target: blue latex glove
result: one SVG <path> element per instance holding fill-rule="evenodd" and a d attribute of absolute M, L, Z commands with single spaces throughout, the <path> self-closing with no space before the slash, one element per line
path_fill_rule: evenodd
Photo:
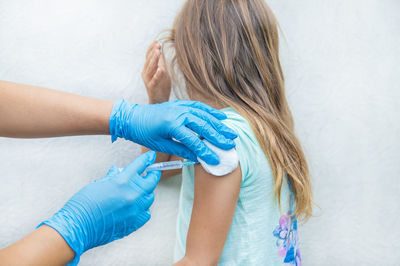
<path fill-rule="evenodd" d="M 162 174 L 158 171 L 151 171 L 145 177 L 140 176 L 147 166 L 153 163 L 156 156 L 155 152 L 151 151 L 140 156 L 128 166 L 124 168 L 121 173 L 117 167 L 113 166 L 105 177 L 91 183 L 83 188 L 78 192 L 51 218 L 43 222 L 38 226 L 47 225 L 53 228 L 65 239 L 68 244 L 75 252 L 75 259 L 68 265 L 76 265 L 79 261 L 80 255 L 87 250 L 97 246 L 103 245 L 126 236 L 144 225 L 151 217 L 149 209 L 154 200 L 154 190 Z"/>
<path fill-rule="evenodd" d="M 199 137 L 203 137 L 216 146 L 222 149 L 231 149 L 236 145 L 232 139 L 237 137 L 236 133 L 219 120 L 226 119 L 226 115 L 222 112 L 200 102 L 190 101 L 177 101 L 167 102 L 159 104 L 145 105 L 132 104 L 123 100 L 119 100 L 114 105 L 110 118 L 110 131 L 113 142 L 119 137 L 138 143 L 153 150 L 169 154 L 173 154 L 197 162 L 197 156 L 209 164 L 215 165 L 219 163 L 219 159 L 217 155 L 207 147 Z"/>

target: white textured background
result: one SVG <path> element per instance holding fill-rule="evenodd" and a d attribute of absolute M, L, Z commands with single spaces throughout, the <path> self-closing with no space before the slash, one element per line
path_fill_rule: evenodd
<path fill-rule="evenodd" d="M 400 140 L 400 65 L 400 1 L 396 0 L 308 0 L 304 1 L 273 0 L 269 1 L 279 20 L 286 39 L 282 43 L 282 59 L 287 82 L 288 97 L 295 117 L 298 134 L 303 143 L 311 168 L 316 201 L 322 209 L 301 230 L 303 260 L 305 265 L 398 265 L 400 260 Z M 124 97 L 133 102 L 146 103 L 146 95 L 140 76 L 146 47 L 161 30 L 169 27 L 182 1 L 166 0 L 124 0 L 110 1 L 0 0 L 0 79 L 48 87 L 94 97 L 109 99 Z M 139 154 L 138 146 L 121 140 L 111 146 L 109 136 L 84 136 L 53 139 L 27 140 L 0 139 L 0 248 L 10 244 L 33 230 L 38 223 L 56 212 L 72 194 L 93 179 L 103 176 L 112 164 L 123 166 Z M 171 262 L 179 185 L 178 178 L 161 183 L 157 191 L 152 220 L 139 231 L 124 239 L 88 252 L 82 257 L 81 265 L 164 265 Z"/>

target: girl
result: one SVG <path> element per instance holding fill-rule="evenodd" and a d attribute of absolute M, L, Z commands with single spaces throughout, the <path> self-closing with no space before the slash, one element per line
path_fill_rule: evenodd
<path fill-rule="evenodd" d="M 198 100 L 225 112 L 228 118 L 223 122 L 239 134 L 235 141 L 240 165 L 231 173 L 221 177 L 210 175 L 199 164 L 182 169 L 182 185 L 177 225 L 175 256 L 176 265 L 278 265 L 285 263 L 292 265 L 301 265 L 301 260 L 298 246 L 297 217 L 308 219 L 312 212 L 312 196 L 308 168 L 300 143 L 295 135 L 293 122 L 284 91 L 284 80 L 279 58 L 278 25 L 276 18 L 263 0 L 188 0 L 176 18 L 167 41 L 176 51 L 170 67 L 171 75 L 176 82 L 176 67 L 182 73 L 187 93 L 191 100 Z M 171 83 L 161 50 L 161 46 L 155 42 L 150 46 L 142 75 L 148 92 L 150 103 L 168 101 L 171 89 Z M 180 158 L 159 154 L 158 161 L 175 160 Z M 164 176 L 175 175 L 177 171 L 164 172 Z"/>

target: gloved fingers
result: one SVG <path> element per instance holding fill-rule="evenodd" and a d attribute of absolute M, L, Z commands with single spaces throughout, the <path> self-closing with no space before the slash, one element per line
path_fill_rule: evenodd
<path fill-rule="evenodd" d="M 109 169 L 109 170 L 105 176 L 99 179 L 94 181 L 95 182 L 102 182 L 108 180 L 112 178 L 118 174 L 120 173 L 120 171 L 118 167 L 114 165 Z"/>
<path fill-rule="evenodd" d="M 225 137 L 229 139 L 233 139 L 237 137 L 237 133 L 219 120 L 214 117 L 210 115 L 206 112 L 202 110 L 198 109 L 190 109 L 190 113 L 196 116 L 209 123 L 215 129 L 221 134 Z M 233 145 L 231 148 L 234 148 L 234 143 Z"/>
<path fill-rule="evenodd" d="M 198 157 L 205 161 L 206 163 L 211 165 L 215 165 L 219 163 L 219 159 L 217 155 L 210 149 L 205 145 L 203 141 L 188 128 L 186 126 L 182 126 L 177 128 L 173 131 L 173 137 L 184 145 L 190 150 Z"/>
<path fill-rule="evenodd" d="M 119 167 L 118 167 L 114 165 L 109 169 L 109 170 L 107 174 L 107 176 L 113 176 L 120 173 L 120 171 Z"/>
<path fill-rule="evenodd" d="M 148 151 L 137 158 L 130 164 L 123 169 L 122 174 L 127 176 L 131 178 L 131 177 L 142 174 L 146 168 L 150 165 L 154 163 L 156 157 L 156 153 L 153 151 Z"/>
<path fill-rule="evenodd" d="M 148 210 L 141 211 L 139 214 L 133 215 L 126 220 L 128 227 L 127 231 L 125 235 L 127 235 L 137 230 L 143 226 L 151 217 L 150 210 L 146 209 Z M 133 208 L 130 213 L 134 214 L 137 210 L 134 208 Z"/>
<path fill-rule="evenodd" d="M 225 113 L 221 111 L 211 107 L 201 102 L 195 101 L 186 101 L 178 100 L 177 103 L 182 106 L 186 106 L 199 109 L 204 111 L 212 115 L 217 118 L 222 120 L 227 118 L 226 114 Z"/>
<path fill-rule="evenodd" d="M 186 126 L 195 132 L 200 136 L 206 139 L 216 146 L 218 146 L 223 149 L 230 149 L 234 147 L 235 145 L 233 141 L 233 140 L 225 138 L 222 134 L 218 133 L 209 123 L 201 119 L 196 116 L 190 116 L 186 121 Z"/>
<path fill-rule="evenodd" d="M 154 192 L 153 192 L 149 194 L 148 194 L 145 196 L 146 198 L 143 206 L 145 210 L 148 210 L 154 202 Z"/>
<path fill-rule="evenodd" d="M 151 217 L 151 215 L 150 210 L 147 210 L 145 211 L 137 217 L 136 216 L 136 220 L 135 222 L 137 226 L 137 229 L 141 227 L 146 223 L 148 222 Z"/>
<path fill-rule="evenodd" d="M 164 148 L 160 151 L 167 153 L 175 155 L 192 161 L 197 162 L 197 158 L 195 154 L 184 145 L 183 144 L 173 140 L 163 140 L 158 144 L 160 145 Z"/>
<path fill-rule="evenodd" d="M 161 177 L 161 172 L 159 171 L 150 171 L 146 176 L 134 179 L 133 182 L 135 184 L 141 188 L 144 192 L 148 194 L 153 192 L 157 185 Z"/>

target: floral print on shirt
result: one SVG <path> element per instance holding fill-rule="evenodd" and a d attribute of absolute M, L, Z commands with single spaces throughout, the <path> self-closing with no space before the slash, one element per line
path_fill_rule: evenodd
<path fill-rule="evenodd" d="M 282 215 L 280 218 L 279 224 L 273 232 L 273 235 L 278 238 L 276 244 L 279 250 L 279 255 L 284 258 L 284 263 L 290 265 L 301 266 L 301 260 L 300 251 L 298 247 L 298 239 L 297 224 L 297 220 L 295 216 L 290 216 L 290 210 L 286 215 Z"/>

